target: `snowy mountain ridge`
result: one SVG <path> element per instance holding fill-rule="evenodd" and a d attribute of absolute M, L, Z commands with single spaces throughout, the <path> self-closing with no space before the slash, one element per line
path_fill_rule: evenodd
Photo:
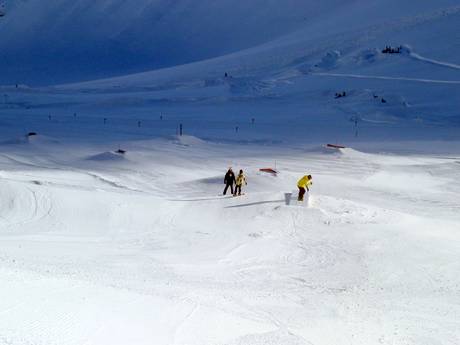
<path fill-rule="evenodd" d="M 423 18 L 427 21 L 433 21 L 433 17 L 442 13 L 452 15 L 458 3 L 452 0 L 432 1 L 375 1 L 351 0 L 303 1 L 297 0 L 281 1 L 203 1 L 179 0 L 175 1 L 157 0 L 140 0 L 133 2 L 118 0 L 91 1 L 87 0 L 69 1 L 9 0 L 6 4 L 7 15 L 0 19 L 1 42 L 0 83 L 6 84 L 23 83 L 40 85 L 89 80 L 173 66 L 217 57 L 270 43 L 283 46 L 295 40 L 303 50 L 320 45 L 335 35 L 340 35 L 353 31 L 377 33 L 374 28 L 379 26 L 384 33 L 386 28 L 394 32 L 409 29 Z M 277 59 L 284 59 L 284 54 L 277 53 Z M 439 41 L 432 41 L 435 50 Z"/>
<path fill-rule="evenodd" d="M 136 1 L 114 0 L 93 1 L 83 0 L 74 1 L 64 0 L 51 1 L 30 0 L 26 1 L 8 1 L 7 14 L 0 22 L 1 41 L 0 48 L 4 53 L 2 63 L 9 63 L 12 69 L 16 63 L 24 64 L 28 73 L 34 73 L 50 82 L 55 74 L 56 80 L 71 78 L 71 80 L 88 79 L 103 75 L 122 74 L 128 71 L 139 71 L 185 63 L 221 55 L 262 43 L 301 27 L 303 23 L 335 1 L 328 0 L 316 5 L 314 1 L 291 0 L 282 2 L 257 0 L 248 2 L 220 1 L 200 1 L 182 0 L 176 1 L 140 0 Z M 20 76 L 29 82 L 31 77 L 23 72 Z M 20 70 L 16 69 L 11 75 L 17 76 Z M 42 84 L 35 76 L 32 81 Z"/>

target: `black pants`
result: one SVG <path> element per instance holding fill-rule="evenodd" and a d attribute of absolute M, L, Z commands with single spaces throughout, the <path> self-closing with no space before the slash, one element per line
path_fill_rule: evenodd
<path fill-rule="evenodd" d="M 303 201 L 304 196 L 306 192 L 305 188 L 301 187 L 298 187 L 299 189 L 298 201 Z"/>
<path fill-rule="evenodd" d="M 228 189 L 230 186 L 231 194 L 233 194 L 233 183 L 231 184 L 226 184 L 226 186 L 223 192 L 223 195 L 226 195 Z"/>
<path fill-rule="evenodd" d="M 239 185 L 236 185 L 235 190 L 234 196 L 235 195 L 241 195 L 241 187 L 243 186 Z"/>

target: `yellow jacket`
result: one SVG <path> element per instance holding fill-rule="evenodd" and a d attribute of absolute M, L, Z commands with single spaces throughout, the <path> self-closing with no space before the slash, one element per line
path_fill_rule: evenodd
<path fill-rule="evenodd" d="M 312 183 L 311 179 L 309 179 L 307 175 L 305 175 L 298 181 L 297 186 L 300 188 L 308 188 Z"/>
<path fill-rule="evenodd" d="M 245 176 L 243 174 L 239 174 L 236 179 L 236 185 L 238 186 L 242 186 L 244 182 L 245 183 L 247 184 Z"/>

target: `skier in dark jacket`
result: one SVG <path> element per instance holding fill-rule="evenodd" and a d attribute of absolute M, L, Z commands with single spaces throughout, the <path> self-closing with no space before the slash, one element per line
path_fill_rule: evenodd
<path fill-rule="evenodd" d="M 223 192 L 223 195 L 226 195 L 228 188 L 230 187 L 231 194 L 233 195 L 234 191 L 233 190 L 233 185 L 234 185 L 236 181 L 234 173 L 232 170 L 232 168 L 230 167 L 225 176 L 224 180 L 225 188 Z"/>

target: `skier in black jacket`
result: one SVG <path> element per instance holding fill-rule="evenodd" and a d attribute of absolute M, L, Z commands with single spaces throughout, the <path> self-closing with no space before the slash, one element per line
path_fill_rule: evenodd
<path fill-rule="evenodd" d="M 231 193 L 233 196 L 233 186 L 236 182 L 236 179 L 231 167 L 230 167 L 225 176 L 224 180 L 225 188 L 223 192 L 223 195 L 226 195 L 228 189 L 230 186 Z"/>

